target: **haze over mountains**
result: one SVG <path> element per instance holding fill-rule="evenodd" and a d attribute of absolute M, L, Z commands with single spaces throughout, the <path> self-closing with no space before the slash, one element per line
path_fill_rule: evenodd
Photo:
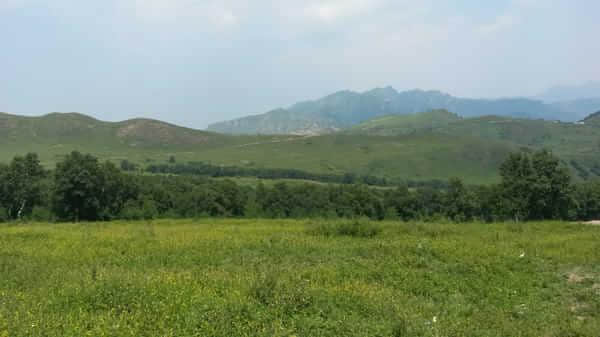
<path fill-rule="evenodd" d="M 317 100 L 297 103 L 288 108 L 276 109 L 263 114 L 249 116 L 210 125 L 207 130 L 223 133 L 238 134 L 315 134 L 348 128 L 371 119 L 388 115 L 405 115 L 437 109 L 443 109 L 454 112 L 463 117 L 473 117 L 489 115 L 534 119 L 557 120 L 572 122 L 580 120 L 594 111 L 600 109 L 600 90 L 597 96 L 585 97 L 595 93 L 595 83 L 579 88 L 555 88 L 545 92 L 544 97 L 550 100 L 551 97 L 580 98 L 563 101 L 552 100 L 552 104 L 538 99 L 521 98 L 477 99 L 455 97 L 439 91 L 414 90 L 399 92 L 392 87 L 378 88 L 366 92 L 340 91 Z"/>
<path fill-rule="evenodd" d="M 580 85 L 574 85 L 570 86 L 566 85 L 552 87 L 539 94 L 536 98 L 548 102 L 570 101 L 594 98 L 600 98 L 600 82 L 589 81 Z"/>

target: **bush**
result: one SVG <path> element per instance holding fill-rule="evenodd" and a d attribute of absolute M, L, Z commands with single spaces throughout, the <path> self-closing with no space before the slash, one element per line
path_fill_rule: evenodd
<path fill-rule="evenodd" d="M 55 217 L 52 211 L 48 208 L 47 207 L 35 206 L 32 211 L 31 216 L 30 216 L 32 220 L 42 222 L 51 222 L 55 221 Z"/>
<path fill-rule="evenodd" d="M 408 331 L 408 325 L 406 319 L 402 319 L 394 325 L 392 332 L 392 336 L 395 337 L 405 337 L 410 336 L 409 332 Z"/>
<path fill-rule="evenodd" d="M 276 294 L 276 289 L 278 281 L 278 277 L 274 273 L 270 273 L 261 275 L 255 282 L 250 290 L 252 297 L 262 304 L 265 305 L 270 305 L 273 301 Z"/>
<path fill-rule="evenodd" d="M 318 226 L 310 231 L 313 235 L 320 235 L 328 237 L 331 236 L 346 236 L 368 238 L 374 237 L 382 231 L 381 226 L 373 222 L 366 220 L 355 220 L 351 221 L 347 221 L 332 223 L 326 223 L 318 225 Z"/>
<path fill-rule="evenodd" d="M 0 222 L 4 222 L 8 221 L 8 218 L 6 209 L 2 207 L 0 207 Z"/>
<path fill-rule="evenodd" d="M 155 202 L 150 199 L 145 199 L 141 201 L 135 201 L 131 200 L 126 203 L 124 208 L 121 213 L 121 217 L 128 220 L 150 220 L 154 219 L 158 217 L 158 213 Z"/>
<path fill-rule="evenodd" d="M 269 270 L 268 272 L 258 275 L 254 283 L 249 290 L 250 296 L 255 300 L 265 306 L 276 306 L 288 315 L 292 315 L 301 311 L 313 304 L 314 299 L 307 287 L 307 283 L 301 279 L 294 278 L 290 279 L 281 279 L 279 273 L 274 270 Z"/>

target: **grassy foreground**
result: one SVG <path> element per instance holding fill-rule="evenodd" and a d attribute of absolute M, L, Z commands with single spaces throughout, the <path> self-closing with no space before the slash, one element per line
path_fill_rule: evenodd
<path fill-rule="evenodd" d="M 359 229 L 346 222 L 270 220 L 191 220 L 128 223 L 0 225 L 0 336 L 398 336 L 599 336 L 600 319 L 600 227 L 561 223 L 496 224 L 428 224 L 400 223 L 364 224 Z"/>

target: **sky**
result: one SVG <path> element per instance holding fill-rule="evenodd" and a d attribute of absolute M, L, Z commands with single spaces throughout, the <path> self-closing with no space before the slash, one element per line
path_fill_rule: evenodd
<path fill-rule="evenodd" d="M 210 123 L 262 112 L 347 89 L 361 91 L 390 85 L 401 91 L 417 88 L 439 90 L 461 97 L 489 97 L 532 96 L 553 85 L 573 85 L 600 79 L 600 45 L 598 41 L 600 0 L 455 0 L 141 0 L 0 0 L 0 111 L 38 116 L 49 112 L 81 112 L 103 120 L 115 121 L 135 117 L 155 118 L 195 128 L 204 128 Z"/>

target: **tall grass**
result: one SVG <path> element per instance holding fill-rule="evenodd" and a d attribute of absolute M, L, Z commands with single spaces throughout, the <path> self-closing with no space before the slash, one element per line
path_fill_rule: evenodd
<path fill-rule="evenodd" d="M 0 225 L 0 336 L 362 336 L 597 336 L 600 329 L 600 266 L 600 227 L 554 222 L 529 223 L 518 227 L 510 224 L 454 224 L 311 220 L 175 220 L 74 224 L 40 224 Z"/>
<path fill-rule="evenodd" d="M 378 223 L 365 219 L 359 220 L 333 220 L 326 222 L 320 222 L 314 226 L 308 229 L 308 232 L 315 235 L 330 236 L 345 236 L 369 238 L 376 236 L 382 231 L 382 227 Z"/>

